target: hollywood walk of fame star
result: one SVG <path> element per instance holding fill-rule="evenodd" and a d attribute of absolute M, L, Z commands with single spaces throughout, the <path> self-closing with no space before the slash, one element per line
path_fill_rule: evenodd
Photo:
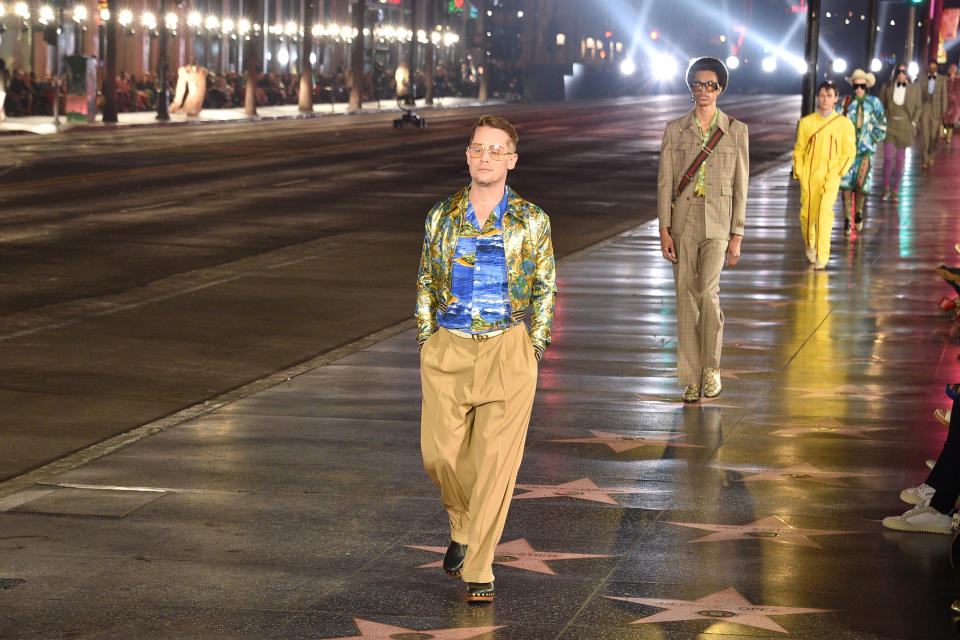
<path fill-rule="evenodd" d="M 363 620 L 358 618 L 353 619 L 361 635 L 329 639 L 333 640 L 465 640 L 489 633 L 505 625 L 494 626 L 468 627 L 421 631 Z"/>
<path fill-rule="evenodd" d="M 624 489 L 618 488 L 601 488 L 588 478 L 583 479 L 557 485 L 515 484 L 516 488 L 528 491 L 528 493 L 512 496 L 514 500 L 521 499 L 530 499 L 560 497 L 568 497 L 616 505 L 620 505 L 610 495 L 615 494 L 659 493 L 659 490 L 631 488 Z"/>
<path fill-rule="evenodd" d="M 640 447 L 651 446 L 693 447 L 702 448 L 704 446 L 678 442 L 674 440 L 684 436 L 680 434 L 674 435 L 659 434 L 655 437 L 647 437 L 619 434 L 595 430 L 589 430 L 595 436 L 591 438 L 585 438 L 550 440 L 550 442 L 573 443 L 604 443 L 617 453 Z"/>
<path fill-rule="evenodd" d="M 734 379 L 743 379 L 740 377 L 747 374 L 768 373 L 772 372 L 769 370 L 756 370 L 722 369 L 721 372 L 723 378 Z"/>
<path fill-rule="evenodd" d="M 741 340 L 727 342 L 727 346 L 743 349 L 767 351 L 771 350 L 775 346 L 779 346 L 775 343 L 754 343 Z"/>
<path fill-rule="evenodd" d="M 835 421 L 827 420 L 815 425 L 791 427 L 783 428 L 770 432 L 770 435 L 775 435 L 785 437 L 794 437 L 809 434 L 815 434 L 819 435 L 823 434 L 840 435 L 863 439 L 871 439 L 870 432 L 896 429 L 896 427 L 881 427 L 847 426 Z"/>
<path fill-rule="evenodd" d="M 859 532 L 846 530 L 827 530 L 796 528 L 786 522 L 776 515 L 742 525 L 731 525 L 679 522 L 666 522 L 669 524 L 716 532 L 687 542 L 694 543 L 713 542 L 753 538 L 765 541 L 811 547 L 822 549 L 822 546 L 810 539 L 808 536 L 851 534 Z"/>
<path fill-rule="evenodd" d="M 855 477 L 874 477 L 880 475 L 875 473 L 836 472 L 822 471 L 808 463 L 802 463 L 779 469 L 747 469 L 735 467 L 713 465 L 718 469 L 748 473 L 752 471 L 757 472 L 742 478 L 746 482 L 781 480 L 813 478 L 831 484 L 845 484 L 840 480 Z"/>
<path fill-rule="evenodd" d="M 834 387 L 824 388 L 800 387 L 787 387 L 787 390 L 801 393 L 800 399 L 841 398 L 847 400 L 861 400 L 874 402 L 885 399 L 886 395 L 868 390 L 867 388 L 860 386 L 848 384 Z"/>
<path fill-rule="evenodd" d="M 583 554 L 536 551 L 525 539 L 518 539 L 513 541 L 499 544 L 495 552 L 494 563 L 514 567 L 519 569 L 552 575 L 557 575 L 545 562 L 549 561 L 592 558 L 606 558 L 612 556 L 603 554 Z M 435 547 L 427 546 L 405 545 L 412 548 L 444 554 L 447 547 Z M 429 568 L 442 566 L 442 561 L 439 561 L 419 566 L 418 568 Z"/>
<path fill-rule="evenodd" d="M 742 596 L 735 588 L 730 587 L 725 590 L 708 595 L 693 601 L 652 598 L 640 598 L 605 596 L 606 598 L 651 606 L 666 610 L 631 622 L 631 624 L 645 624 L 689 620 L 709 620 L 713 622 L 728 622 L 785 633 L 789 633 L 768 616 L 773 616 L 831 612 L 833 609 L 821 609 L 755 605 Z"/>
<path fill-rule="evenodd" d="M 807 434 L 829 434 L 842 435 L 864 439 L 870 439 L 869 432 L 898 429 L 900 427 L 876 426 L 857 426 L 832 418 L 795 416 L 795 422 L 805 423 L 794 426 L 786 425 L 781 422 L 771 422 L 759 421 L 753 424 L 760 426 L 780 427 L 781 428 L 770 432 L 770 435 L 789 437 Z"/>
<path fill-rule="evenodd" d="M 643 394 L 635 394 L 638 399 L 645 401 L 651 401 L 666 405 L 672 405 L 677 407 L 698 406 L 684 403 L 680 397 L 666 397 L 657 395 Z M 714 408 L 726 408 L 737 409 L 741 407 L 735 405 L 723 404 L 719 402 L 720 398 L 710 398 L 702 397 L 699 402 L 703 405 L 708 405 Z"/>

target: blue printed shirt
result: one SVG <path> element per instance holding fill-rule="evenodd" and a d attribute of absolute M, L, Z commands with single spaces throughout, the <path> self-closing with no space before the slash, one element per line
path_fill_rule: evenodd
<path fill-rule="evenodd" d="M 481 228 L 472 204 L 468 206 L 461 228 L 453 258 L 451 278 L 451 298 L 445 309 L 437 310 L 437 325 L 450 329 L 455 329 L 475 334 L 509 328 L 512 324 L 506 260 L 503 241 L 503 220 L 508 204 L 507 189 L 503 198 Z"/>

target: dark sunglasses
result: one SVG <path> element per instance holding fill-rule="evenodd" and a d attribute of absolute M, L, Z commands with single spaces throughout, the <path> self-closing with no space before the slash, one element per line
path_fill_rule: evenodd
<path fill-rule="evenodd" d="M 702 82 L 696 81 L 692 81 L 690 86 L 693 91 L 704 90 L 710 92 L 714 92 L 720 89 L 720 85 L 716 82 L 712 81 Z"/>
<path fill-rule="evenodd" d="M 859 89 L 866 90 L 868 86 L 864 83 L 857 83 L 852 85 L 855 90 Z"/>

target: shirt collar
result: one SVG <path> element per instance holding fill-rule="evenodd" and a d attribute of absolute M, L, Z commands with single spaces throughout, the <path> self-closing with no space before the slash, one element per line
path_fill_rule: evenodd
<path fill-rule="evenodd" d="M 503 197 L 493 211 L 488 221 L 493 223 L 494 227 L 500 230 L 503 230 L 503 219 L 508 208 L 510 188 L 505 186 Z M 474 210 L 472 204 L 469 200 L 469 191 L 466 195 L 467 208 L 465 214 L 465 218 L 472 224 L 480 230 L 478 221 Z"/>

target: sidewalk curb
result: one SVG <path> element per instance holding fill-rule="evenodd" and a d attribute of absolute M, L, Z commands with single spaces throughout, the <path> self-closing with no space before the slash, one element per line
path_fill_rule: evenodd
<path fill-rule="evenodd" d="M 314 111 L 307 113 L 299 112 L 289 115 L 260 115 L 226 119 L 195 119 L 124 123 L 105 123 L 101 121 L 90 123 L 65 121 L 57 132 L 42 133 L 25 129 L 0 127 L 0 136 L 11 135 L 52 135 L 96 131 L 111 131 L 135 129 L 230 124 L 325 118 L 337 116 L 351 116 L 374 115 L 392 113 L 401 113 L 407 110 L 398 107 L 363 109 L 356 111 Z M 483 102 L 474 99 L 474 101 L 448 105 L 439 104 L 418 106 L 412 109 L 416 111 L 434 111 L 464 108 L 473 108 L 491 105 L 507 104 L 506 100 L 490 100 Z M 233 112 L 239 111 L 239 108 L 221 110 Z"/>

